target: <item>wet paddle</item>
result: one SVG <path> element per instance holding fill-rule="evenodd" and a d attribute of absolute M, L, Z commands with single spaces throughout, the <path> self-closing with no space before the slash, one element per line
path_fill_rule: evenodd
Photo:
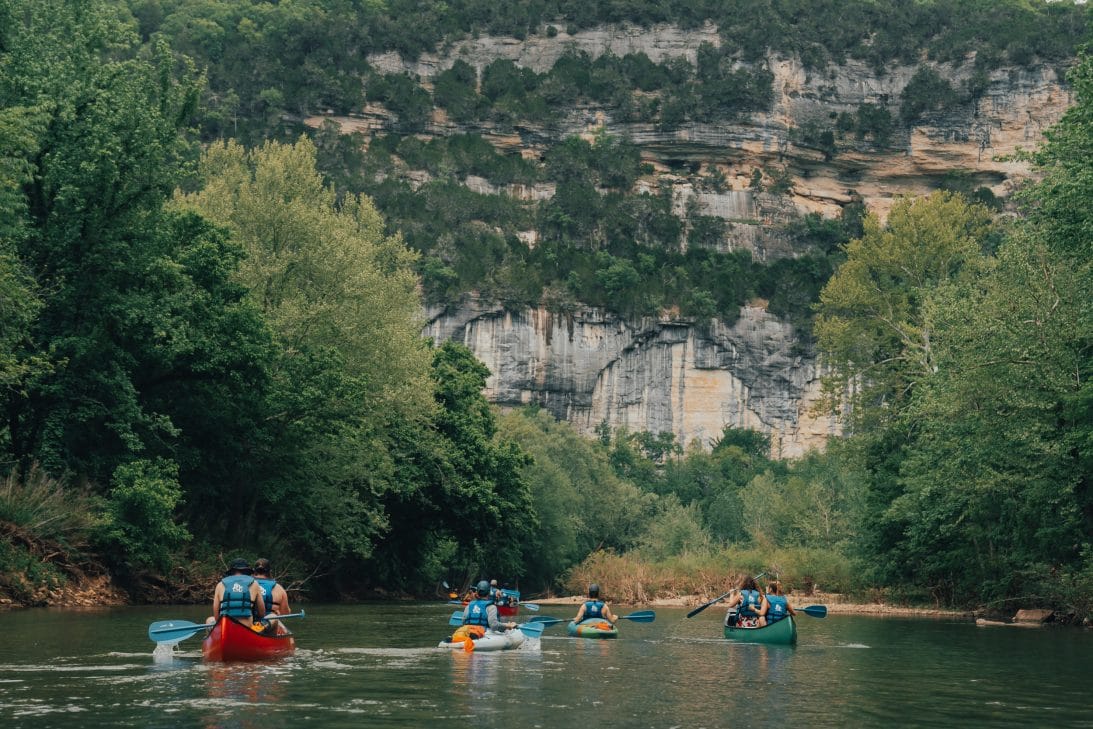
<path fill-rule="evenodd" d="M 738 588 L 734 588 L 712 600 L 699 606 L 687 614 L 685 618 L 690 618 L 700 613 L 706 609 L 736 592 Z M 757 580 L 766 575 L 766 573 L 762 572 L 754 578 Z"/>
<path fill-rule="evenodd" d="M 213 628 L 217 623 L 193 623 L 188 621 L 174 620 L 153 622 L 149 627 L 148 632 L 149 639 L 157 643 L 176 643 L 188 638 L 199 632 Z M 281 620 L 298 617 L 305 617 L 305 610 L 298 613 L 293 613 L 282 615 L 271 613 L 265 619 L 274 619 Z"/>
<path fill-rule="evenodd" d="M 812 605 L 799 609 L 799 612 L 802 612 L 814 618 L 824 618 L 827 616 L 828 610 L 826 606 L 820 605 Z"/>

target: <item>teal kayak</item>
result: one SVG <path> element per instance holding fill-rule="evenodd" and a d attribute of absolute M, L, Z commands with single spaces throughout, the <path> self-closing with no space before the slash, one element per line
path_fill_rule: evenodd
<path fill-rule="evenodd" d="M 569 622 L 567 628 L 567 634 L 574 637 L 595 638 L 618 638 L 618 628 L 606 620 L 601 618 L 591 618 L 584 620 L 579 624 L 572 621 Z"/>
<path fill-rule="evenodd" d="M 792 616 L 787 616 L 781 620 L 763 627 L 748 628 L 725 625 L 724 630 L 724 637 L 730 640 L 753 643 L 794 645 L 797 639 L 797 629 Z"/>

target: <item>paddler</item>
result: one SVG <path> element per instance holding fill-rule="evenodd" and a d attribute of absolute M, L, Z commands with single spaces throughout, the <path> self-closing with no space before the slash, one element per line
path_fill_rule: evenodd
<path fill-rule="evenodd" d="M 600 586 L 596 583 L 591 583 L 588 588 L 588 600 L 581 605 L 573 622 L 580 624 L 583 620 L 594 619 L 599 619 L 609 621 L 613 627 L 618 618 L 612 613 L 607 603 L 600 599 Z"/>
<path fill-rule="evenodd" d="M 259 616 L 264 618 L 274 614 L 285 615 L 291 612 L 289 605 L 286 591 L 276 580 L 271 577 L 271 562 L 265 558 L 259 558 L 254 562 L 253 574 L 262 594 L 262 599 L 269 613 Z M 276 631 L 278 624 L 274 619 L 268 624 Z"/>
<path fill-rule="evenodd" d="M 491 595 L 491 587 L 489 581 L 483 580 L 476 585 L 476 599 L 470 602 L 466 607 L 463 614 L 463 625 L 454 632 L 451 638 L 451 643 L 468 637 L 475 638 L 482 637 L 487 630 L 498 632 L 515 628 L 517 624 L 512 622 L 504 623 L 500 622 L 497 607 Z"/>
<path fill-rule="evenodd" d="M 262 598 L 262 591 L 254 578 L 249 564 L 245 559 L 237 558 L 231 562 L 224 577 L 216 586 L 213 599 L 213 616 L 207 619 L 206 623 L 212 623 L 223 617 L 230 617 L 247 626 L 253 626 L 253 614 L 265 615 L 265 604 Z"/>

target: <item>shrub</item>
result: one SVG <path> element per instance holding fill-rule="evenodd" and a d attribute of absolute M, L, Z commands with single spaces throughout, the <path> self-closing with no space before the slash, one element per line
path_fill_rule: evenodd
<path fill-rule="evenodd" d="M 946 110 L 958 101 L 958 96 L 949 81 L 941 77 L 936 70 L 926 66 L 920 66 L 900 95 L 901 101 L 900 112 L 902 120 L 909 124 L 918 120 L 926 114 Z"/>
<path fill-rule="evenodd" d="M 162 459 L 150 460 L 138 460 L 120 465 L 114 472 L 107 508 L 108 520 L 100 530 L 99 541 L 105 547 L 123 556 L 129 567 L 151 567 L 164 572 L 169 568 L 174 551 L 192 537 L 186 528 L 174 522 L 174 512 L 182 499 L 182 490 L 178 482 L 178 466 L 173 462 Z"/>

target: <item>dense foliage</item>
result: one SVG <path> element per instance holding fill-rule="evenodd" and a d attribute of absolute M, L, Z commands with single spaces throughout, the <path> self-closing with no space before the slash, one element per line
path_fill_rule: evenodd
<path fill-rule="evenodd" d="M 995 604 L 1030 596 L 1088 614 L 1093 583 L 1093 472 L 1089 456 L 1093 435 L 1089 396 L 1093 225 L 1086 202 L 1091 192 L 1093 65 L 1087 55 L 1070 76 L 1079 97 L 1037 157 L 1046 177 L 1022 193 L 1028 216 L 1010 227 L 996 252 L 983 235 L 986 212 L 943 194 L 909 204 L 883 228 L 867 224 L 866 237 L 847 248 L 848 259 L 821 295 L 819 341 L 837 362 L 836 382 L 859 382 L 851 447 L 857 452 L 866 506 L 856 542 L 872 580 L 926 593 L 938 600 Z M 932 261 L 922 255 L 933 248 Z"/>
<path fill-rule="evenodd" d="M 726 222 L 689 209 L 680 216 L 667 195 L 638 184 L 645 171 L 634 144 L 608 135 L 562 139 L 538 162 L 501 154 L 474 134 L 426 141 L 400 133 L 363 141 L 323 128 L 312 138 L 259 140 L 287 110 L 358 107 L 368 93 L 390 105 L 410 132 L 439 106 L 454 118 L 505 123 L 525 114 L 548 122 L 557 105 L 586 99 L 659 124 L 720 119 L 768 104 L 769 79 L 754 61 L 772 46 L 815 64 L 852 57 L 874 62 L 958 61 L 971 50 L 980 66 L 1067 57 L 1087 12 L 1065 4 L 715 2 L 646 6 L 521 4 L 132 2 L 135 17 L 111 0 L 0 0 L 0 530 L 0 590 L 27 602 L 98 563 L 131 587 L 215 572 L 227 556 L 266 554 L 316 595 L 355 596 L 368 589 L 427 593 L 439 582 L 497 575 L 537 590 L 596 579 L 616 594 L 646 600 L 648 588 L 699 590 L 734 571 L 768 571 L 804 588 L 877 589 L 954 604 L 1040 603 L 1093 613 L 1093 398 L 1090 387 L 1093 280 L 1093 62 L 1085 56 L 1069 76 L 1077 101 L 1035 156 L 1045 178 L 1022 193 L 1023 215 L 1002 220 L 955 175 L 933 196 L 899 201 L 884 222 L 849 204 L 841 220 L 804 217 L 784 230 L 807 254 L 764 266 L 723 247 Z M 498 415 L 482 396 L 490 372 L 463 346 L 420 341 L 422 306 L 472 290 L 512 302 L 567 308 L 593 303 L 632 317 L 674 310 L 687 317 L 729 319 L 752 296 L 806 330 L 815 301 L 815 333 L 830 365 L 829 404 L 849 411 L 848 436 L 796 462 L 774 461 L 766 434 L 728 428 L 715 444 L 677 443 L 671 434 L 599 430 L 590 440 L 535 408 Z M 700 23 L 717 21 L 729 52 L 704 46 L 695 65 L 654 64 L 641 57 L 564 58 L 545 75 L 497 61 L 475 87 L 466 63 L 440 75 L 431 95 L 409 78 L 372 73 L 363 54 L 390 47 L 411 55 L 475 30 L 525 35 L 557 21 L 569 32 L 605 21 Z M 904 124 L 977 91 L 949 88 L 923 66 L 901 101 Z M 865 104 L 833 122 L 839 131 L 883 145 L 897 122 L 886 110 Z M 472 190 L 492 186 L 549 187 L 542 202 Z M 828 128 L 799 129 L 800 140 L 834 155 Z M 781 190 L 785 176 L 757 169 L 753 193 Z M 830 21 L 850 11 L 871 19 L 865 32 Z M 180 52 L 199 58 L 210 76 L 204 97 L 201 76 Z M 199 146 L 200 135 L 237 136 L 237 140 Z"/>

